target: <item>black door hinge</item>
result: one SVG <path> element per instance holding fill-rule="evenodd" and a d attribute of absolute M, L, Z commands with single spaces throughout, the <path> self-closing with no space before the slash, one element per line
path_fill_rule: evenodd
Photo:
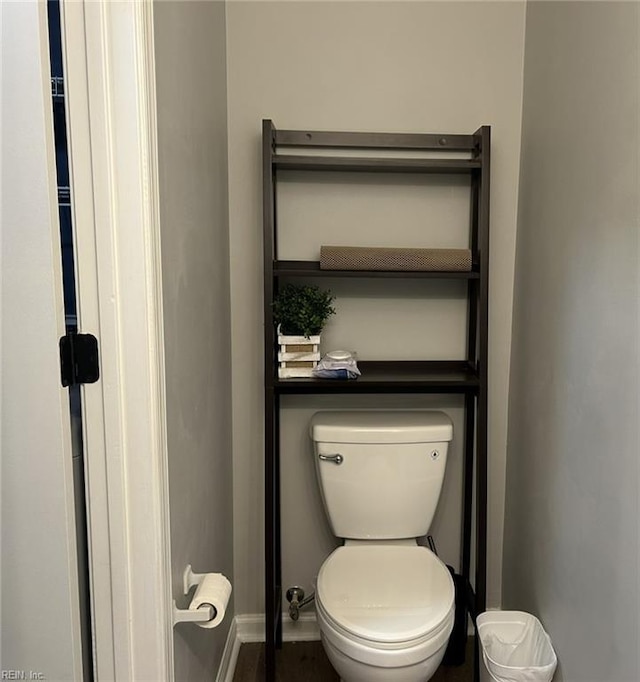
<path fill-rule="evenodd" d="M 61 338 L 59 344 L 61 368 L 61 382 L 64 387 L 86 383 L 96 383 L 99 378 L 99 364 L 98 343 L 97 338 L 90 334 L 79 334 L 75 332 L 69 332 Z"/>

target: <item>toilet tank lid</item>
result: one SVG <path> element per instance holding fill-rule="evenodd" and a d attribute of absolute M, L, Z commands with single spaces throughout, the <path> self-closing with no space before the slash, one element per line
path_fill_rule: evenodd
<path fill-rule="evenodd" d="M 452 420 L 446 414 L 440 411 L 425 410 L 407 411 L 392 411 L 372 410 L 370 411 L 322 411 L 313 415 L 310 426 L 310 434 L 313 441 L 318 442 L 343 443 L 426 443 L 451 441 L 453 432 Z"/>

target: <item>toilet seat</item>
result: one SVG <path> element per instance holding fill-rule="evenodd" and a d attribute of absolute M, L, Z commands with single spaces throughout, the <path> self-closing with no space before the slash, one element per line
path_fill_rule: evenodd
<path fill-rule="evenodd" d="M 386 669 L 399 668 L 420 664 L 439 653 L 443 653 L 453 628 L 454 618 L 454 609 L 442 625 L 442 629 L 429 637 L 418 642 L 404 643 L 393 648 L 381 648 L 380 643 L 368 642 L 339 631 L 323 611 L 320 603 L 317 602 L 318 620 L 323 642 L 354 661 L 369 666 Z"/>
<path fill-rule="evenodd" d="M 447 628 L 455 607 L 454 585 L 449 570 L 431 551 L 421 546 L 373 545 L 353 545 L 338 547 L 323 564 L 318 575 L 316 596 L 322 616 L 336 633 L 375 649 L 391 650 L 416 646 L 437 636 L 443 629 Z"/>

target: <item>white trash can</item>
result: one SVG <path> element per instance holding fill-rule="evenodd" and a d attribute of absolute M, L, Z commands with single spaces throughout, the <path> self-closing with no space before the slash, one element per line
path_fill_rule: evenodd
<path fill-rule="evenodd" d="M 480 676 L 481 682 L 551 682 L 557 665 L 557 658 L 548 635 L 537 618 L 525 612 L 496 610 L 482 613 L 477 618 L 477 629 L 482 651 Z"/>

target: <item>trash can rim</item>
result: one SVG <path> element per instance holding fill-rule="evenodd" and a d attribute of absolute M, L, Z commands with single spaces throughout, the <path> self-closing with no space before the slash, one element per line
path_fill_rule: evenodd
<path fill-rule="evenodd" d="M 477 621 L 490 620 L 492 616 L 516 616 L 520 617 L 523 616 L 527 619 L 532 619 L 536 621 L 544 628 L 540 620 L 535 615 L 528 612 L 516 610 L 489 609 L 477 615 Z"/>

